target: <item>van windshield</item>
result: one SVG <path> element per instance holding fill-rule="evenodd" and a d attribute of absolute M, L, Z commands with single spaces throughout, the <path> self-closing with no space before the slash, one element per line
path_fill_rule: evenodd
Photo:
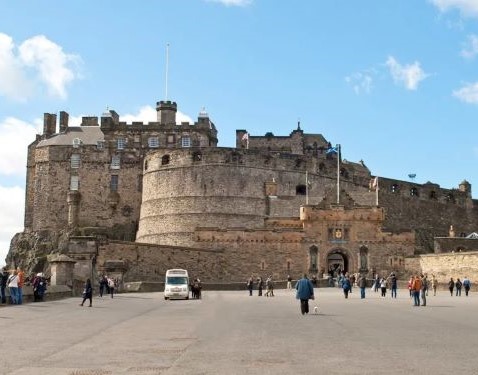
<path fill-rule="evenodd" d="M 176 277 L 167 277 L 166 283 L 169 284 L 175 285 L 188 284 L 187 277 L 180 277 L 174 276 Z"/>

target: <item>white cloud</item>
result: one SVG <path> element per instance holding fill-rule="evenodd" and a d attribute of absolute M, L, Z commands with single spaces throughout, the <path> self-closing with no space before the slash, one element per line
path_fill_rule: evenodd
<path fill-rule="evenodd" d="M 32 124 L 20 120 L 12 117 L 8 117 L 0 122 L 0 130 L 1 134 L 0 141 L 0 175 L 13 175 L 20 176 L 25 175 L 26 170 L 27 150 L 27 145 L 35 140 L 35 136 L 41 131 L 41 120 L 37 120 Z"/>
<path fill-rule="evenodd" d="M 2 207 L 2 211 L 0 215 L 0 266 L 5 265 L 5 258 L 9 249 L 10 241 L 15 233 L 21 232 L 23 229 L 23 222 L 24 206 L 25 190 L 19 187 L 8 187 L 0 186 L 0 207 Z"/>
<path fill-rule="evenodd" d="M 28 80 L 23 70 L 23 66 L 20 60 L 15 55 L 15 47 L 12 38 L 5 34 L 0 33 L 0 94 L 18 100 L 23 100 L 31 94 L 33 88 L 31 84 Z"/>
<path fill-rule="evenodd" d="M 468 35 L 467 42 L 461 52 L 461 56 L 462 56 L 469 59 L 474 58 L 478 53 L 478 36 L 474 34 Z"/>
<path fill-rule="evenodd" d="M 134 121 L 139 121 L 144 123 L 153 122 L 157 122 L 157 113 L 156 109 L 151 106 L 142 106 L 137 114 L 128 114 L 120 116 L 120 120 L 125 122 L 130 123 Z M 176 123 L 179 124 L 182 122 L 188 122 L 192 124 L 194 123 L 191 117 L 179 111 L 176 114 Z"/>
<path fill-rule="evenodd" d="M 438 7 L 441 12 L 445 12 L 455 8 L 460 11 L 463 16 L 474 17 L 478 17 L 478 0 L 431 0 L 429 1 Z"/>
<path fill-rule="evenodd" d="M 50 95 L 64 99 L 67 97 L 66 86 L 80 76 L 77 72 L 81 60 L 78 56 L 64 52 L 62 47 L 51 41 L 43 35 L 38 35 L 26 40 L 17 48 L 10 36 L 0 33 L 0 94 L 18 100 L 25 100 L 32 96 L 34 89 L 39 89 L 46 87 Z"/>
<path fill-rule="evenodd" d="M 386 62 L 393 79 L 397 84 L 403 84 L 407 90 L 416 90 L 420 81 L 426 79 L 429 75 L 424 72 L 421 68 L 420 63 L 416 61 L 412 64 L 405 65 L 401 65 L 393 56 L 389 56 Z"/>
<path fill-rule="evenodd" d="M 358 72 L 346 77 L 345 76 L 345 81 L 353 88 L 354 92 L 358 95 L 362 93 L 366 93 L 367 94 L 371 92 L 373 80 L 371 74 Z"/>
<path fill-rule="evenodd" d="M 465 103 L 478 104 L 478 82 L 468 84 L 457 90 L 453 91 L 453 95 Z"/>
<path fill-rule="evenodd" d="M 220 3 L 226 6 L 247 6 L 251 4 L 252 4 L 253 0 L 207 0 L 205 1 Z"/>

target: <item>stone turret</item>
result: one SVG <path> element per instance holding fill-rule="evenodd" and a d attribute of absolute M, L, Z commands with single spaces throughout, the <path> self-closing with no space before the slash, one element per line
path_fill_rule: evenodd
<path fill-rule="evenodd" d="M 156 108 L 157 112 L 157 121 L 162 124 L 176 124 L 176 118 L 177 106 L 176 102 L 166 101 L 159 101 Z"/>
<path fill-rule="evenodd" d="M 468 197 L 471 197 L 471 185 L 468 181 L 464 180 L 459 184 L 459 191 L 466 193 Z"/>

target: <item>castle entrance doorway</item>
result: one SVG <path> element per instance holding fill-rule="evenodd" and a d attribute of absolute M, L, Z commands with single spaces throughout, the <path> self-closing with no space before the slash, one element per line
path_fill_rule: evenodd
<path fill-rule="evenodd" d="M 328 273 L 333 277 L 337 277 L 341 272 L 349 272 L 349 262 L 348 258 L 346 254 L 340 250 L 332 250 L 327 256 L 326 262 L 327 266 Z"/>

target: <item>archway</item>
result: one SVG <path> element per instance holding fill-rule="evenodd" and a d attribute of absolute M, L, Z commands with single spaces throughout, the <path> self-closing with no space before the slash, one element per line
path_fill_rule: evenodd
<path fill-rule="evenodd" d="M 326 260 L 327 271 L 332 277 L 336 277 L 338 275 L 342 272 L 349 272 L 349 258 L 345 251 L 339 249 L 335 249 L 328 253 Z"/>

